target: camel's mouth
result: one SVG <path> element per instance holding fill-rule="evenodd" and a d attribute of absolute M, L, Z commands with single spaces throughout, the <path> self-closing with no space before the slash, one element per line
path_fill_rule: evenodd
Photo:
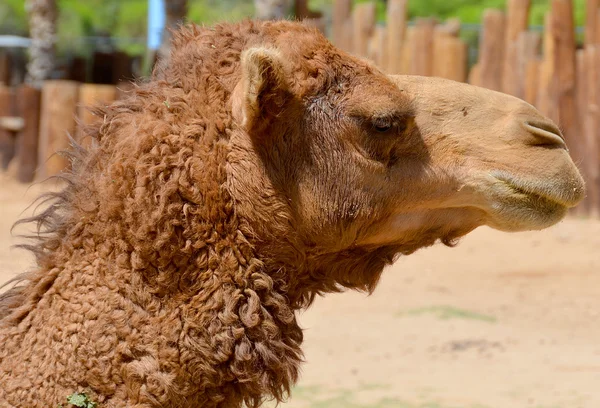
<path fill-rule="evenodd" d="M 578 178 L 542 181 L 532 181 L 512 176 L 503 172 L 499 172 L 491 175 L 494 179 L 493 190 L 492 220 L 489 225 L 498 229 L 514 231 L 532 229 L 540 229 L 548 227 L 560 221 L 566 214 L 569 208 L 576 206 L 584 198 L 585 192 L 583 181 Z"/>
<path fill-rule="evenodd" d="M 579 178 L 574 178 L 570 180 L 552 180 L 547 182 L 539 181 L 534 182 L 520 179 L 501 172 L 492 175 L 495 179 L 504 184 L 509 188 L 513 190 L 515 194 L 529 197 L 530 199 L 551 204 L 559 205 L 566 208 L 570 208 L 574 207 L 582 201 L 585 195 L 585 189 L 583 183 Z"/>

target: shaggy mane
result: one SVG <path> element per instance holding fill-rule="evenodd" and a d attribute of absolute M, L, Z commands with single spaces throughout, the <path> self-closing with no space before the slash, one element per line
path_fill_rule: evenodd
<path fill-rule="evenodd" d="M 47 179 L 43 183 L 59 183 L 65 185 L 60 191 L 50 191 L 40 194 L 28 208 L 34 207 L 34 215 L 17 220 L 10 229 L 12 233 L 17 227 L 29 225 L 33 225 L 33 233 L 18 234 L 16 237 L 24 240 L 24 243 L 14 245 L 15 248 L 32 252 L 38 269 L 23 272 L 1 285 L 0 290 L 10 287 L 0 294 L 0 327 L 7 324 L 17 324 L 25 315 L 31 304 L 37 302 L 53 282 L 45 278 L 44 267 L 49 255 L 59 248 L 68 228 L 66 216 L 70 209 L 70 203 L 78 188 L 83 186 L 77 182 L 77 174 L 86 170 L 80 169 L 84 165 L 88 156 L 88 151 L 68 134 L 71 149 L 55 153 L 67 157 L 72 169 Z M 10 320 L 6 319 L 12 311 L 21 308 L 23 313 L 16 313 Z M 29 297 L 31 302 L 25 303 Z M 92 112 L 98 112 L 92 108 Z M 36 214 L 38 209 L 42 210 Z"/>

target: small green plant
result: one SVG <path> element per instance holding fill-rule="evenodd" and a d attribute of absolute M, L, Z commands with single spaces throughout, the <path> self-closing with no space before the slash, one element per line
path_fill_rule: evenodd
<path fill-rule="evenodd" d="M 457 308 L 452 306 L 443 305 L 441 306 L 433 306 L 413 309 L 406 311 L 400 312 L 396 314 L 397 317 L 408 316 L 415 316 L 427 314 L 433 315 L 442 320 L 453 319 L 466 319 L 477 320 L 490 323 L 494 323 L 498 320 L 493 316 L 486 315 L 471 311 Z"/>
<path fill-rule="evenodd" d="M 76 392 L 66 397 L 67 403 L 75 407 L 82 408 L 97 408 L 98 403 L 91 400 L 86 393 Z M 58 408 L 64 408 L 61 403 Z"/>

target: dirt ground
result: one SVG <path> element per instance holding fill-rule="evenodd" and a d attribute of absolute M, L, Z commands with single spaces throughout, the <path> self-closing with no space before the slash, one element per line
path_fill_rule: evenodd
<path fill-rule="evenodd" d="M 386 271 L 379 287 L 371 297 L 356 293 L 328 295 L 299 317 L 305 332 L 306 365 L 288 408 L 599 408 L 600 402 L 600 221 L 571 218 L 546 231 L 511 234 L 480 228 L 462 241 L 457 248 L 434 247 L 402 259 Z M 15 242 L 10 233 L 10 226 L 42 188 L 20 185 L 0 175 L 0 282 L 32 265 L 32 260 L 24 251 L 9 249 Z"/>

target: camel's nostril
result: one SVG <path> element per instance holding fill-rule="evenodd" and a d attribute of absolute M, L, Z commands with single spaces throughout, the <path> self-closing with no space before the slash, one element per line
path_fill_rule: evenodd
<path fill-rule="evenodd" d="M 525 121 L 524 126 L 527 131 L 535 137 L 534 141 L 531 145 L 550 147 L 557 147 L 567 149 L 564 138 L 558 127 L 551 122 L 541 121 Z"/>

